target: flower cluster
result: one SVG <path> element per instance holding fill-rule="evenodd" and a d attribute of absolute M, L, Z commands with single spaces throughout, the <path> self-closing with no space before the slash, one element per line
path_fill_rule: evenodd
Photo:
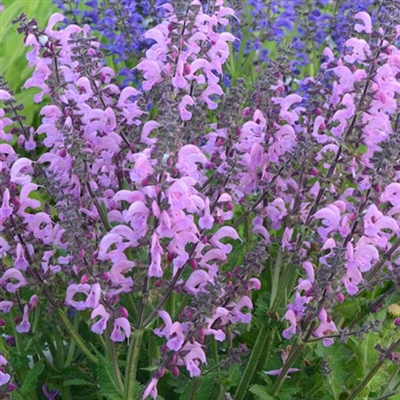
<path fill-rule="evenodd" d="M 332 22 L 350 9 L 340 0 L 331 14 L 329 1 L 310 1 L 268 2 L 249 1 L 238 17 L 254 16 L 253 26 L 244 27 L 258 38 L 254 50 L 262 51 L 264 38 L 280 43 L 287 31 L 312 38 L 314 47 L 320 47 L 327 31 L 337 44 L 325 47 L 317 75 L 297 80 L 288 88 L 286 77 L 308 60 L 308 44 L 295 37 L 292 42 L 297 58 L 271 58 L 256 83 L 250 89 L 245 79 L 237 79 L 231 87 L 223 84 L 228 70 L 235 71 L 231 48 L 244 52 L 243 31 L 235 33 L 235 4 L 226 5 L 223 0 L 180 2 L 86 2 L 93 12 L 80 11 L 78 1 L 61 2 L 79 12 L 67 13 L 72 25 L 60 13 L 52 14 L 44 30 L 23 14 L 14 21 L 29 50 L 26 56 L 32 74 L 22 88 L 34 90 L 33 101 L 41 106 L 38 125 L 26 126 L 15 93 L 0 81 L 0 325 L 6 345 L 0 356 L 0 395 L 5 397 L 25 379 L 28 361 L 14 378 L 13 345 L 21 349 L 21 338 L 28 338 L 26 348 L 41 344 L 53 354 L 50 361 L 42 351 L 30 360 L 38 369 L 43 361 L 61 371 L 76 363 L 81 371 L 88 369 L 80 354 L 75 358 L 75 345 L 91 364 L 98 364 L 98 378 L 107 374 L 115 391 L 99 389 L 112 398 L 131 398 L 140 393 L 136 380 L 143 384 L 142 398 L 157 398 L 160 379 L 166 375 L 196 377 L 200 386 L 203 373 L 240 361 L 245 351 L 237 339 L 246 323 L 252 325 L 254 303 L 260 305 L 261 334 L 266 331 L 268 316 L 282 322 L 282 337 L 289 340 L 298 335 L 302 339 L 281 353 L 282 367 L 265 373 L 277 377 L 271 395 L 275 395 L 287 374 L 302 371 L 292 366 L 305 344 L 320 340 L 326 348 L 350 333 L 335 320 L 335 309 L 343 302 L 388 281 L 395 291 L 400 280 L 398 253 L 400 245 L 400 177 L 398 161 L 399 135 L 400 51 L 397 45 L 400 33 L 398 4 L 384 4 L 372 13 L 365 12 L 371 1 L 360 2 L 345 27 Z M 115 56 L 118 65 L 134 54 L 143 54 L 131 73 L 141 77 L 137 87 L 116 84 L 117 71 L 105 64 L 104 49 Z M 92 23 L 109 41 L 102 45 L 85 21 Z M 242 400 L 249 382 L 240 381 L 234 398 Z M 41 388 L 47 398 L 55 398 L 58 392 L 46 383 Z M 143 360 L 153 363 L 151 373 L 138 372 Z M 257 336 L 250 362 L 259 351 L 264 337 Z M 55 321 L 61 324 L 61 336 L 50 334 Z M 380 351 L 396 360 L 394 345 Z M 377 323 L 368 323 L 364 331 L 376 329 Z M 343 30 L 339 40 L 330 28 Z M 70 347 L 64 358 L 64 346 Z"/>

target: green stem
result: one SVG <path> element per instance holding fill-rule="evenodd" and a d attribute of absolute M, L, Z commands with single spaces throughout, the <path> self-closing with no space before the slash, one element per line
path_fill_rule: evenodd
<path fill-rule="evenodd" d="M 193 383 L 193 385 L 189 399 L 190 400 L 194 400 L 199 387 L 200 381 L 199 377 L 197 377 Z"/>
<path fill-rule="evenodd" d="M 116 353 L 115 344 L 115 343 L 111 341 L 110 337 L 111 335 L 110 329 L 108 326 L 105 333 L 105 337 L 106 351 L 108 359 L 113 366 L 114 372 L 117 379 L 117 383 L 122 394 L 124 386 L 121 375 L 120 369 L 118 365 L 118 358 Z"/>
<path fill-rule="evenodd" d="M 133 333 L 131 337 L 131 342 L 129 348 L 125 373 L 125 382 L 124 400 L 132 400 L 135 387 L 136 383 L 136 377 L 141 346 L 144 330 L 140 329 L 136 329 Z"/>
<path fill-rule="evenodd" d="M 88 347 L 86 345 L 83 339 L 75 329 L 71 323 L 68 318 L 62 310 L 58 309 L 57 313 L 58 313 L 59 317 L 65 328 L 74 340 L 83 353 L 87 356 L 89 360 L 96 364 L 98 363 L 98 360 L 96 356 L 92 354 Z"/>
<path fill-rule="evenodd" d="M 236 400 L 242 400 L 248 391 L 248 387 L 251 382 L 255 372 L 260 359 L 262 356 L 262 351 L 266 341 L 271 339 L 267 336 L 268 328 L 267 324 L 261 326 L 254 346 L 251 353 L 250 357 L 247 363 L 246 368 L 242 377 L 239 385 L 233 397 Z"/>
<path fill-rule="evenodd" d="M 76 343 L 74 339 L 72 337 L 70 344 L 67 356 L 67 358 L 65 362 L 65 367 L 68 367 L 72 362 L 76 347 Z M 74 316 L 73 322 L 73 326 L 76 332 L 77 330 L 78 332 L 79 322 L 79 318 L 77 312 Z"/>
<path fill-rule="evenodd" d="M 289 369 L 297 359 L 304 347 L 304 344 L 295 343 L 292 348 L 288 358 L 282 368 L 282 370 L 280 374 L 274 384 L 272 388 L 272 396 L 276 396 L 276 395 L 279 391 L 283 383 Z"/>
<path fill-rule="evenodd" d="M 273 309 L 273 306 L 275 302 L 276 296 L 277 298 L 278 289 L 280 289 L 281 288 L 279 284 L 280 273 L 283 259 L 283 253 L 280 248 L 279 250 L 278 248 L 278 254 L 276 260 L 276 262 L 273 268 L 274 269 L 271 287 L 270 304 L 270 309 Z"/>

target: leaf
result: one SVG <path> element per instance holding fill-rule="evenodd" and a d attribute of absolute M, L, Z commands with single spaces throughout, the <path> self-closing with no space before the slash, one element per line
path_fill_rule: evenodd
<path fill-rule="evenodd" d="M 196 400 L 194 399 L 209 400 L 213 399 L 216 397 L 211 395 L 213 390 L 218 386 L 213 378 L 207 377 L 198 377 L 198 378 L 190 380 L 189 384 L 186 386 L 185 390 L 181 395 L 179 399 L 182 400 Z"/>
<path fill-rule="evenodd" d="M 255 395 L 257 399 L 262 400 L 274 400 L 274 398 L 267 393 L 265 387 L 261 385 L 252 385 L 249 390 L 249 391 Z"/>
<path fill-rule="evenodd" d="M 352 299 L 346 301 L 341 304 L 337 305 L 335 308 L 335 312 L 339 312 L 345 320 L 350 320 L 354 318 L 354 316 L 358 314 L 361 308 L 358 299 Z"/>
<path fill-rule="evenodd" d="M 12 392 L 12 400 L 24 400 L 22 396 L 16 391 Z"/>
<path fill-rule="evenodd" d="M 78 379 L 71 379 L 63 382 L 63 386 L 96 386 L 93 382 L 87 381 L 86 380 L 77 378 Z"/>
<path fill-rule="evenodd" d="M 100 389 L 100 393 L 108 399 L 111 400 L 122 400 L 121 393 L 120 393 L 115 374 L 113 368 L 112 364 L 104 357 L 98 352 L 98 356 L 97 373 L 98 382 Z"/>
<path fill-rule="evenodd" d="M 36 363 L 32 369 L 28 372 L 25 378 L 21 388 L 21 393 L 23 397 L 27 398 L 26 396 L 30 393 L 35 390 L 38 383 L 38 379 L 40 375 L 43 371 L 44 367 L 43 361 L 39 361 L 41 362 Z"/>

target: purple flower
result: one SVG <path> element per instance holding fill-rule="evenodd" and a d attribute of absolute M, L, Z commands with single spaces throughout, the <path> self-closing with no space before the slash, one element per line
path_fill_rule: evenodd
<path fill-rule="evenodd" d="M 114 321 L 114 328 L 111 334 L 110 339 L 115 342 L 122 342 L 126 339 L 128 340 L 128 344 L 129 344 L 129 340 L 131 333 L 131 327 L 129 322 L 127 318 L 119 317 L 121 318 L 116 318 Z"/>

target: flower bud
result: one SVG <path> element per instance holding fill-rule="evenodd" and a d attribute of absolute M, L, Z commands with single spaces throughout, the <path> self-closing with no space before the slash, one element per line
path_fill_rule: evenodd
<path fill-rule="evenodd" d="M 342 303 L 345 299 L 344 295 L 342 294 L 344 293 L 339 293 L 336 297 L 339 303 Z"/>
<path fill-rule="evenodd" d="M 127 318 L 128 318 L 129 314 L 126 308 L 121 306 L 120 308 L 119 306 L 119 311 L 122 317 Z"/>
<path fill-rule="evenodd" d="M 196 270 L 198 266 L 198 264 L 196 260 L 194 259 L 190 259 L 188 262 L 189 266 L 194 270 Z"/>
<path fill-rule="evenodd" d="M 32 295 L 29 301 L 29 305 L 31 309 L 35 309 L 37 306 L 39 302 L 39 299 L 37 295 Z"/>
<path fill-rule="evenodd" d="M 171 369 L 171 374 L 172 372 L 173 376 L 178 377 L 180 373 L 179 370 L 180 369 L 176 366 L 173 366 Z"/>
<path fill-rule="evenodd" d="M 17 386 L 17 385 L 13 383 L 9 383 L 7 386 L 7 390 L 11 392 L 12 391 L 16 390 Z"/>

